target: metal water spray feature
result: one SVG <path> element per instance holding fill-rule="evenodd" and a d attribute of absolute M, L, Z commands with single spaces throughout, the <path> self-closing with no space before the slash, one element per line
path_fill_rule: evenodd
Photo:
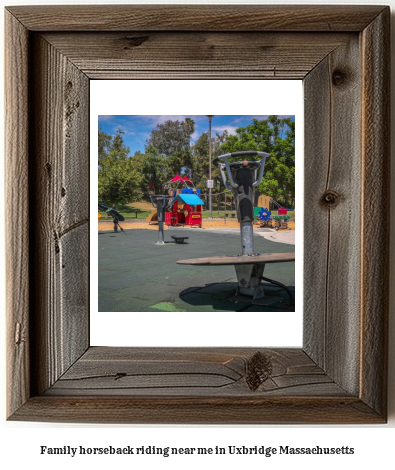
<path fill-rule="evenodd" d="M 240 255 L 245 255 L 253 257 L 257 255 L 254 248 L 253 226 L 254 214 L 255 187 L 260 183 L 263 177 L 266 162 L 270 159 L 270 155 L 264 152 L 254 151 L 242 151 L 223 155 L 215 158 L 213 164 L 218 164 L 224 185 L 228 190 L 232 190 L 236 206 L 237 217 L 240 224 L 241 246 L 242 251 Z M 238 293 L 256 298 L 263 296 L 263 290 L 259 287 L 264 268 L 264 264 L 254 265 L 256 264 L 235 264 L 235 268 L 239 286 Z M 229 163 L 229 158 L 234 157 L 240 158 L 255 157 L 257 156 L 261 157 L 260 161 L 252 161 L 246 160 Z"/>
<path fill-rule="evenodd" d="M 266 162 L 270 159 L 270 155 L 264 152 L 254 151 L 243 151 L 222 155 L 215 158 L 213 163 L 218 164 L 225 187 L 233 192 L 240 229 L 242 254 L 231 256 L 224 256 L 190 259 L 177 261 L 178 264 L 222 266 L 234 264 L 238 283 L 237 294 L 251 297 L 255 300 L 262 299 L 265 295 L 261 281 L 263 280 L 276 285 L 286 290 L 290 299 L 290 304 L 293 303 L 292 295 L 288 287 L 279 282 L 263 277 L 265 265 L 269 263 L 290 262 L 295 261 L 295 253 L 269 253 L 263 254 L 255 253 L 253 231 L 255 188 L 262 180 Z M 243 158 L 243 160 L 229 163 L 229 158 Z M 260 157 L 260 161 L 247 160 L 248 157 Z"/>
<path fill-rule="evenodd" d="M 169 195 L 154 195 L 156 196 L 151 195 L 150 197 L 153 207 L 157 209 L 158 225 L 158 242 L 155 244 L 163 245 L 165 244 L 164 239 L 164 224 L 166 208 L 167 208 L 170 197 Z"/>
<path fill-rule="evenodd" d="M 233 192 L 236 208 L 238 220 L 240 224 L 242 251 L 242 255 L 246 255 L 251 256 L 255 255 L 254 246 L 253 231 L 255 188 L 261 181 L 264 173 L 264 169 L 266 162 L 270 159 L 270 155 L 264 152 L 254 151 L 243 151 L 223 155 L 215 158 L 212 164 L 218 164 L 225 187 Z M 247 161 L 247 160 L 229 163 L 229 157 L 247 157 L 249 156 L 260 156 L 262 161 Z"/>
<path fill-rule="evenodd" d="M 114 232 L 117 233 L 118 231 L 118 227 L 126 236 L 126 232 L 124 231 L 119 223 L 120 221 L 124 221 L 125 220 L 124 216 L 117 211 L 113 208 L 111 208 L 103 204 L 99 203 L 98 204 L 98 208 L 100 211 L 104 211 L 113 218 L 114 228 Z"/>

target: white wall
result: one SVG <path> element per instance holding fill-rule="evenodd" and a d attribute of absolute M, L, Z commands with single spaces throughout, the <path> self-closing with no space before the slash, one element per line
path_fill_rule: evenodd
<path fill-rule="evenodd" d="M 202 427 L 194 426 L 95 426 L 73 425 L 51 425 L 36 423 L 9 423 L 4 420 L 4 320 L 3 315 L 0 325 L 1 333 L 1 353 L 0 372 L 1 376 L 0 443 L 0 464 L 7 462 L 15 468 L 22 468 L 27 464 L 35 468 L 68 468 L 71 464 L 77 469 L 92 465 L 99 469 L 112 467 L 117 464 L 125 468 L 147 468 L 155 465 L 172 468 L 199 468 L 203 465 L 251 465 L 257 468 L 271 464 L 279 468 L 315 468 L 319 466 L 350 465 L 365 468 L 376 466 L 389 469 L 393 464 L 392 448 L 395 436 L 395 397 L 390 404 L 390 424 L 383 426 L 333 427 L 323 426 L 309 427 L 221 426 Z M 298 456 L 281 458 L 274 456 L 261 462 L 263 457 L 224 456 L 201 457 L 183 456 L 166 458 L 153 456 L 137 459 L 129 457 L 79 457 L 40 455 L 40 445 L 56 447 L 69 446 L 135 446 L 142 445 L 198 447 L 257 445 L 274 446 L 284 445 L 297 446 L 349 446 L 355 448 L 355 454 L 351 456 L 314 457 Z M 395 333 L 395 293 L 391 294 L 390 335 L 390 395 L 395 396 L 394 355 Z M 395 0 L 362 2 L 350 1 L 314 1 L 304 0 L 291 2 L 270 0 L 268 4 L 324 4 L 389 4 L 395 12 Z M 4 267 L 4 224 L 12 225 L 12 230 L 18 230 L 18 220 L 12 221 L 7 213 L 7 219 L 0 223 L 0 282 L 3 290 L 5 276 Z M 6 5 L 47 4 L 99 4 L 112 3 L 99 0 L 85 1 L 42 1 L 10 0 Z M 211 2 L 187 2 L 213 4 L 265 4 L 261 1 L 237 2 L 216 0 Z M 164 4 L 185 2 L 164 0 L 147 2 L 142 1 L 134 3 Z M 3 183 L 3 165 L 0 165 L 0 194 L 4 194 Z M 394 244 L 392 240 L 391 269 L 395 267 Z M 0 298 L 0 311 L 4 313 L 4 294 Z M 394 108 L 392 114 L 392 134 L 395 128 Z M 3 43 L 0 47 L 1 62 L 3 65 Z M 117 4 L 134 2 L 117 0 Z M 392 171 L 392 181 L 395 188 L 394 170 Z M 3 126 L 1 126 L 1 140 L 3 141 Z M 4 110 L 4 100 L 1 94 L 1 103 Z M 390 198 L 394 207 L 394 193 Z M 393 37 L 391 50 L 395 51 Z M 393 219 L 391 229 L 393 234 L 394 224 Z M 395 18 L 392 13 L 392 25 Z"/>

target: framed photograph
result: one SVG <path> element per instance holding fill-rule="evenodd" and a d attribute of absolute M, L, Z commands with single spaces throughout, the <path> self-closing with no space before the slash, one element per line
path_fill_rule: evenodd
<path fill-rule="evenodd" d="M 18 230 L 7 226 L 7 415 L 9 420 L 108 423 L 313 424 L 385 423 L 387 418 L 387 353 L 389 257 L 389 7 L 379 6 L 124 6 L 71 6 L 7 7 L 6 12 L 6 212 L 18 215 Z M 90 339 L 90 279 L 98 273 L 90 273 L 90 85 L 94 80 L 129 80 L 131 85 L 143 80 L 197 80 L 303 80 L 304 103 L 303 347 L 250 347 L 92 346 Z"/>
<path fill-rule="evenodd" d="M 129 80 L 95 80 L 90 85 L 91 153 L 91 273 L 99 273 L 90 277 L 90 345 L 132 346 L 245 346 L 258 344 L 265 347 L 302 346 L 302 276 L 294 273 L 303 271 L 302 233 L 303 169 L 303 93 L 301 80 L 154 80 L 133 80 L 133 92 Z M 211 193 L 211 216 L 207 181 L 209 174 L 209 118 L 204 114 L 209 109 L 216 113 L 212 118 L 212 160 L 238 146 L 242 140 L 253 134 L 260 149 L 273 153 L 274 158 L 265 165 L 262 184 L 250 191 L 255 207 L 250 206 L 252 214 L 253 251 L 274 260 L 281 256 L 282 262 L 267 263 L 260 284 L 250 289 L 251 295 L 238 293 L 238 280 L 235 262 L 244 261 L 238 255 L 242 249 L 235 193 L 224 186 L 217 164 L 211 164 L 215 186 Z M 213 261 L 228 264 L 210 265 L 193 265 L 180 263 L 213 255 Z M 165 201 L 162 227 L 158 224 L 157 194 Z M 268 197 L 265 191 L 273 187 L 272 179 L 280 163 L 282 183 L 275 186 Z M 120 202 L 119 186 L 129 181 L 130 193 Z M 294 230 L 295 199 L 300 202 L 297 212 L 299 230 Z M 276 215 L 280 200 L 288 208 L 282 216 Z M 97 236 L 97 204 L 99 200 L 99 236 Z M 99 154 L 101 164 L 96 173 L 94 166 Z M 123 174 L 120 169 L 130 163 L 132 168 Z M 252 271 L 259 258 L 250 257 Z M 104 209 L 115 206 L 114 217 Z M 199 204 L 194 207 L 188 204 L 189 197 Z M 241 285 L 245 276 L 244 267 L 239 276 Z M 266 219 L 259 214 L 268 207 Z M 264 295 L 253 296 L 258 288 Z M 247 149 L 256 148 L 249 142 Z M 117 322 L 111 321 L 116 312 Z"/>

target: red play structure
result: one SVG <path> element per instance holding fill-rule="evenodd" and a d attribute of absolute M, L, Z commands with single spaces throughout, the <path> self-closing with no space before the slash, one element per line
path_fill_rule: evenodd
<path fill-rule="evenodd" d="M 201 226 L 202 222 L 202 207 L 204 203 L 200 198 L 200 189 L 195 189 L 191 180 L 185 176 L 182 178 L 177 174 L 167 185 L 172 193 L 173 199 L 169 207 L 168 212 L 165 212 L 165 223 L 169 226 L 182 225 Z M 178 188 L 181 183 L 185 187 L 180 190 Z M 192 185 L 192 187 L 188 187 L 188 185 Z"/>

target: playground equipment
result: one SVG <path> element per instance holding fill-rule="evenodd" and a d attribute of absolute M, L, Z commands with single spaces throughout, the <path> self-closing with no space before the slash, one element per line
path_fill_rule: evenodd
<path fill-rule="evenodd" d="M 282 207 L 278 209 L 278 214 L 277 216 L 273 216 L 274 222 L 274 226 L 275 230 L 284 229 L 286 229 L 291 230 L 288 226 L 288 222 L 291 217 L 290 215 L 287 215 L 287 209 L 283 207 Z"/>
<path fill-rule="evenodd" d="M 270 211 L 266 208 L 260 208 L 259 212 L 258 213 L 258 219 L 263 222 L 267 225 L 272 220 L 271 215 L 271 211 Z"/>
<path fill-rule="evenodd" d="M 197 226 L 201 227 L 202 223 L 202 207 L 204 203 L 200 198 L 201 190 L 193 187 L 188 187 L 188 183 L 194 186 L 191 180 L 185 176 L 182 178 L 177 174 L 165 187 L 172 196 L 172 200 L 168 206 L 168 210 L 165 214 L 165 223 L 169 226 L 175 226 L 180 224 L 184 225 Z M 182 188 L 181 193 L 177 188 L 180 183 L 187 187 Z M 170 186 L 174 183 L 176 183 L 175 189 Z"/>
<path fill-rule="evenodd" d="M 254 300 L 263 298 L 265 296 L 261 281 L 263 280 L 281 287 L 287 291 L 292 305 L 293 301 L 291 292 L 285 285 L 262 276 L 267 263 L 289 262 L 295 260 L 295 253 L 285 253 L 259 254 L 255 253 L 253 234 L 254 206 L 254 196 L 255 188 L 262 180 L 265 164 L 271 158 L 267 153 L 255 151 L 245 151 L 222 155 L 215 158 L 213 163 L 218 164 L 223 181 L 226 188 L 233 191 L 237 214 L 240 225 L 241 243 L 242 253 L 236 256 L 209 257 L 176 261 L 180 264 L 203 265 L 227 265 L 234 264 L 238 283 L 236 295 L 252 296 Z M 229 163 L 229 157 L 247 157 L 250 156 L 261 156 L 261 161 L 250 161 L 246 160 Z"/>
<path fill-rule="evenodd" d="M 119 222 L 125 220 L 124 216 L 117 211 L 113 208 L 110 208 L 104 205 L 105 204 L 98 203 L 98 206 L 99 210 L 104 211 L 111 216 L 112 216 L 114 225 L 114 232 L 118 232 L 118 226 L 122 232 L 126 234 L 120 225 Z M 99 219 L 100 221 L 100 216 Z"/>
<path fill-rule="evenodd" d="M 202 207 L 204 203 L 200 198 L 198 194 L 194 194 L 191 187 L 191 189 L 183 189 L 181 194 L 175 194 L 172 202 L 170 206 L 170 211 L 165 213 L 165 222 L 168 226 L 181 224 L 186 225 L 196 225 L 201 227 L 202 223 Z"/>
<path fill-rule="evenodd" d="M 263 176 L 265 163 L 270 157 L 267 153 L 263 152 L 249 151 L 244 151 L 223 155 L 215 158 L 213 163 L 219 165 L 221 175 L 226 188 L 233 191 L 236 207 L 237 216 L 240 223 L 241 238 L 242 246 L 242 255 L 246 255 L 251 256 L 255 255 L 254 251 L 253 228 L 254 212 L 255 188 L 260 182 Z M 229 157 L 240 157 L 243 156 L 261 156 L 261 162 L 255 161 L 247 161 L 247 160 L 229 163 Z M 259 170 L 259 174 L 257 178 L 257 170 Z"/>
<path fill-rule="evenodd" d="M 179 183 L 186 185 L 189 183 L 193 185 L 192 181 L 186 177 L 182 178 L 177 174 L 167 185 L 164 185 L 164 194 L 160 195 L 150 195 L 151 202 L 156 211 L 156 215 L 159 227 L 158 244 L 164 244 L 164 223 L 169 226 L 181 224 L 188 225 L 197 225 L 201 226 L 201 208 L 204 203 L 200 198 L 200 190 L 195 190 L 192 188 L 183 188 L 180 195 L 177 190 Z M 177 184 L 175 189 L 171 187 L 172 182 Z M 176 240 L 176 243 L 181 243 L 181 241 Z"/>
<path fill-rule="evenodd" d="M 168 207 L 171 196 L 169 195 L 151 195 L 150 197 L 153 207 L 157 210 L 158 230 L 158 242 L 156 243 L 161 245 L 165 244 L 164 239 L 164 227 L 163 225 L 165 217 L 165 212 Z"/>
<path fill-rule="evenodd" d="M 261 207 L 261 208 L 257 207 L 253 210 L 256 218 L 258 222 L 262 222 L 265 226 L 269 226 L 269 225 L 277 231 L 280 229 L 286 229 L 291 230 L 288 224 L 292 216 L 287 215 L 288 210 L 295 210 L 293 209 L 287 209 L 283 207 L 279 206 L 278 211 L 278 215 L 271 215 L 271 211 L 266 208 Z"/>
<path fill-rule="evenodd" d="M 175 243 L 181 244 L 185 243 L 183 242 L 189 238 L 189 237 L 184 236 L 172 235 L 171 238 L 173 238 L 175 241 Z"/>

